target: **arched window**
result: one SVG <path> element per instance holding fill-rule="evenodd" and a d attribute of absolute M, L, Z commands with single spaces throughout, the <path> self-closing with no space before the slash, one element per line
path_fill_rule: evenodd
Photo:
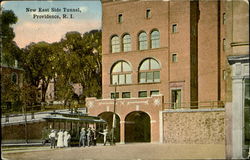
<path fill-rule="evenodd" d="M 146 59 L 141 63 L 141 64 L 139 68 L 139 83 L 149 83 L 160 82 L 160 66 L 158 62 L 154 59 L 150 58 Z"/>
<path fill-rule="evenodd" d="M 126 52 L 131 51 L 131 36 L 128 34 L 127 34 L 123 36 L 123 51 Z"/>
<path fill-rule="evenodd" d="M 111 49 L 112 53 L 120 52 L 120 46 L 119 37 L 117 36 L 113 36 L 111 40 Z"/>
<path fill-rule="evenodd" d="M 148 49 L 147 40 L 147 34 L 145 32 L 141 32 L 139 35 L 139 50 L 144 50 Z"/>
<path fill-rule="evenodd" d="M 160 35 L 159 31 L 155 30 L 152 32 L 151 33 L 151 46 L 152 50 L 154 48 L 159 48 L 160 46 Z"/>
<path fill-rule="evenodd" d="M 11 79 L 12 83 L 17 84 L 18 84 L 18 77 L 17 73 L 12 73 L 11 75 Z"/>
<path fill-rule="evenodd" d="M 127 62 L 123 61 L 121 61 L 117 62 L 112 68 L 111 73 L 111 84 L 121 84 L 119 85 L 124 84 L 131 84 L 132 82 L 132 76 L 131 78 L 132 71 L 130 66 Z"/>

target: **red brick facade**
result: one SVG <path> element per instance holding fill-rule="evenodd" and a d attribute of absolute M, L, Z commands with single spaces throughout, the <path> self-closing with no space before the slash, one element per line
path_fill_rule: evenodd
<path fill-rule="evenodd" d="M 200 1 L 196 10 L 191 9 L 191 1 L 104 1 L 102 3 L 103 16 L 102 21 L 102 100 L 98 100 L 91 98 L 87 98 L 87 104 L 89 115 L 97 115 L 109 111 L 113 112 L 113 101 L 111 95 L 115 89 L 115 85 L 112 84 L 112 76 L 111 78 L 112 67 L 116 62 L 125 61 L 131 66 L 132 83 L 117 86 L 117 91 L 119 95 L 116 106 L 116 112 L 120 118 L 120 123 L 121 127 L 120 132 L 121 142 L 124 142 L 125 127 L 124 127 L 126 116 L 133 111 L 142 111 L 146 113 L 150 116 L 151 126 L 151 142 L 160 142 L 160 113 L 163 109 L 164 103 L 168 103 L 173 101 L 172 90 L 180 90 L 180 102 L 201 101 L 217 101 L 224 100 L 224 94 L 222 90 L 224 86 L 223 74 L 222 74 L 225 61 L 223 57 L 223 50 L 221 40 L 223 40 L 224 32 L 222 18 L 224 11 L 224 2 L 210 1 Z M 148 58 L 154 58 L 160 65 L 160 82 L 150 83 L 140 83 L 139 70 L 141 63 Z M 127 52 L 122 52 L 112 53 L 111 38 L 115 35 L 119 37 L 120 47 L 122 49 L 122 37 L 128 33 L 131 37 L 131 51 Z M 150 41 L 150 37 L 153 30 L 158 30 L 160 34 L 160 47 L 151 49 Z M 147 35 L 148 49 L 144 50 L 139 50 L 139 35 L 143 30 Z M 147 91 L 147 98 L 138 98 L 139 91 Z M 122 99 L 122 92 L 130 92 L 130 99 Z M 190 15 L 194 13 L 197 17 L 198 23 L 194 24 Z M 150 92 L 155 90 L 159 91 L 159 95 L 150 97 Z M 147 18 L 147 10 L 150 10 L 150 17 Z M 198 26 L 197 31 L 193 31 L 194 25 Z M 121 23 L 119 21 L 119 15 L 122 15 Z M 191 99 L 194 90 L 196 95 Z M 159 103 L 159 107 L 154 105 Z M 197 80 L 193 78 L 198 76 Z"/>

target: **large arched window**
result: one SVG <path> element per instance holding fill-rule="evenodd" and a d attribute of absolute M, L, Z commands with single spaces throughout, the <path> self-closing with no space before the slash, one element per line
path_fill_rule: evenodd
<path fill-rule="evenodd" d="M 130 84 L 132 83 L 132 79 L 131 75 L 132 71 L 130 66 L 127 62 L 123 61 L 120 61 L 118 62 L 112 67 L 111 72 L 111 84 L 120 84 L 118 85 L 125 84 Z"/>
<path fill-rule="evenodd" d="M 158 62 L 154 59 L 150 58 L 146 59 L 141 63 L 141 64 L 139 68 L 139 83 L 149 83 L 160 82 L 160 66 Z"/>
<path fill-rule="evenodd" d="M 126 52 L 131 51 L 131 36 L 128 34 L 127 34 L 123 36 L 123 51 Z"/>
<path fill-rule="evenodd" d="M 112 53 L 120 52 L 120 46 L 119 37 L 117 36 L 113 36 L 111 39 L 111 49 Z"/>
<path fill-rule="evenodd" d="M 151 46 L 152 50 L 154 48 L 159 48 L 160 46 L 160 35 L 159 31 L 155 30 L 152 32 L 151 33 Z"/>
<path fill-rule="evenodd" d="M 141 32 L 139 35 L 139 50 L 144 50 L 148 49 L 147 40 L 147 34 L 145 32 Z"/>

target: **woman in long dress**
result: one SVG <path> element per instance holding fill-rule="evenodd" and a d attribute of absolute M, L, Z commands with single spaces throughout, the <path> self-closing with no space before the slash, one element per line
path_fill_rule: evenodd
<path fill-rule="evenodd" d="M 58 147 L 60 148 L 64 146 L 64 142 L 63 138 L 64 140 L 64 135 L 62 131 L 63 130 L 60 130 L 57 135 L 58 135 L 57 146 Z"/>
<path fill-rule="evenodd" d="M 68 147 L 69 139 L 71 138 L 70 134 L 66 131 L 64 133 L 64 147 Z"/>

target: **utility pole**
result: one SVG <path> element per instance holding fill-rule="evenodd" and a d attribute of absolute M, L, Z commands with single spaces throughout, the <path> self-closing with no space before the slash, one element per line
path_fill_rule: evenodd
<path fill-rule="evenodd" d="M 25 123 L 25 142 L 28 143 L 28 135 L 27 122 L 27 118 L 26 107 L 26 103 L 25 106 L 22 107 L 24 117 Z"/>
<path fill-rule="evenodd" d="M 115 87 L 114 100 L 114 106 L 113 117 L 112 132 L 112 139 L 111 142 L 113 146 L 115 143 L 114 135 L 116 126 L 116 112 L 115 114 L 116 110 L 116 91 L 117 83 L 115 83 Z"/>

